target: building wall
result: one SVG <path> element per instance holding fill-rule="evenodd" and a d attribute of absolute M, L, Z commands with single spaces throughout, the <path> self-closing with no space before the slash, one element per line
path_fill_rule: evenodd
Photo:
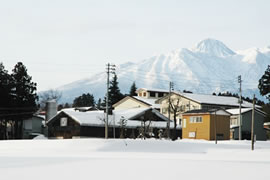
<path fill-rule="evenodd" d="M 130 98 L 128 99 L 115 107 L 115 110 L 129 109 L 132 108 L 145 108 L 150 107 L 133 99 Z"/>
<path fill-rule="evenodd" d="M 54 121 L 48 124 L 48 135 L 49 137 L 64 138 L 71 138 L 74 136 L 80 136 L 80 124 L 75 121 L 63 113 L 59 115 L 58 115 Z M 67 126 L 61 126 L 60 123 L 61 122 L 61 118 L 67 118 Z"/>
<path fill-rule="evenodd" d="M 141 89 L 139 91 L 138 89 L 138 94 L 137 94 L 139 97 L 143 97 L 149 99 L 157 99 L 165 96 L 169 93 L 163 92 L 147 91 L 148 90 Z"/>
<path fill-rule="evenodd" d="M 175 94 L 174 93 L 171 97 L 171 102 L 176 105 L 179 98 L 179 106 L 180 110 L 178 118 L 181 119 L 182 119 L 182 114 L 190 110 L 197 109 L 201 109 L 201 105 L 200 104 L 193 101 L 191 101 L 188 99 Z M 161 105 L 160 112 L 167 117 L 169 117 L 168 108 L 169 103 L 169 99 L 168 98 L 161 100 Z M 173 119 L 173 115 L 171 112 L 170 119 Z"/>
<path fill-rule="evenodd" d="M 216 115 L 210 115 L 211 120 L 210 123 L 210 140 L 215 140 L 215 130 L 216 132 L 218 141 L 219 140 L 229 140 L 230 138 L 230 116 Z M 216 131 L 215 129 L 216 127 Z"/>
<path fill-rule="evenodd" d="M 256 139 L 259 140 L 266 140 L 266 132 L 263 126 L 264 120 L 264 116 L 259 113 L 255 111 L 254 126 L 254 135 L 256 135 Z M 246 131 L 250 131 L 251 133 L 252 116 L 252 111 L 249 112 L 244 114 L 243 115 L 243 119 L 248 120 L 244 122 L 243 123 L 243 130 Z"/>
<path fill-rule="evenodd" d="M 183 121 L 185 121 L 186 121 L 186 127 L 183 122 L 182 127 L 182 136 L 183 138 L 194 139 L 196 139 L 215 140 L 215 126 L 216 128 L 217 139 L 222 140 L 229 140 L 230 138 L 230 117 L 228 116 L 220 115 L 200 114 L 195 114 L 191 115 L 183 115 Z M 190 117 L 194 117 L 195 116 L 201 116 L 202 118 L 202 122 L 198 123 L 191 123 L 190 121 Z M 190 137 L 190 133 L 193 134 L 192 132 L 196 133 L 195 134 L 195 137 Z M 214 124 L 217 123 L 216 125 Z"/>
<path fill-rule="evenodd" d="M 150 96 L 149 92 L 145 91 L 147 90 L 141 89 L 139 90 L 137 95 L 141 97 L 147 98 L 151 97 Z"/>
<path fill-rule="evenodd" d="M 256 140 L 266 140 L 267 138 L 265 129 L 263 127 L 264 120 L 264 116 L 256 111 L 255 110 L 254 128 L 254 135 L 256 135 Z M 250 140 L 251 138 L 251 131 L 252 115 L 252 111 L 250 111 L 243 114 L 242 115 L 242 130 L 241 128 L 242 134 L 242 139 L 246 139 Z M 238 127 L 233 129 L 233 139 L 239 139 L 239 129 Z M 235 116 L 232 116 L 236 118 L 237 116 L 238 122 L 239 120 L 239 116 L 237 115 Z M 232 120 L 232 117 L 231 118 Z"/>
<path fill-rule="evenodd" d="M 38 117 L 33 116 L 33 117 L 23 121 L 23 127 L 22 125 L 23 130 L 22 131 L 22 135 L 23 139 L 28 139 L 32 137 L 31 133 L 38 133 L 42 134 L 42 120 L 44 120 Z"/>
<path fill-rule="evenodd" d="M 182 132 L 182 138 L 195 139 L 201 139 L 210 140 L 210 115 L 208 114 L 197 114 L 195 115 L 183 115 Z M 189 118 L 193 116 L 201 116 L 202 118 L 202 122 L 198 123 L 191 123 Z M 191 134 L 192 136 L 194 132 L 195 134 L 195 136 L 194 137 L 190 137 Z"/>

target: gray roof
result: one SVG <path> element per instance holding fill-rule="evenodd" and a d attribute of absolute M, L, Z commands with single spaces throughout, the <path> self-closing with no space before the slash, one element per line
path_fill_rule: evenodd
<path fill-rule="evenodd" d="M 226 115 L 230 116 L 232 114 L 230 113 L 229 112 L 222 109 L 193 109 L 195 110 L 191 110 L 184 113 L 185 114 L 213 114 L 222 115 Z"/>
<path fill-rule="evenodd" d="M 162 89 L 146 88 L 138 88 L 137 91 L 142 89 L 147 91 L 150 92 L 148 91 L 155 92 L 163 92 L 167 93 L 170 91 Z"/>
<path fill-rule="evenodd" d="M 233 115 L 239 115 L 239 108 L 234 108 L 236 109 L 226 109 L 228 110 L 225 110 Z M 252 108 L 242 108 L 241 111 L 242 115 L 243 114 L 252 110 Z M 256 108 L 255 107 L 255 111 L 256 111 L 263 115 L 264 116 L 266 116 L 266 113 Z"/>
<path fill-rule="evenodd" d="M 221 105 L 226 106 L 239 106 L 238 99 L 239 98 L 233 97 L 223 96 L 219 96 L 203 94 L 184 93 L 180 92 L 174 91 L 174 93 L 178 94 L 185 97 L 189 99 L 197 102 L 201 104 Z M 252 103 L 246 102 L 248 101 L 243 101 L 242 106 L 243 107 L 251 107 L 253 106 Z M 257 106 L 255 107 L 259 107 L 261 106 Z"/>

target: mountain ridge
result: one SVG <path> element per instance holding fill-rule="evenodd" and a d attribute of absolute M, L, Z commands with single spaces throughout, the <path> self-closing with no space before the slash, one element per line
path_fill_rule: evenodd
<path fill-rule="evenodd" d="M 210 94 L 214 92 L 220 92 L 229 91 L 233 93 L 237 93 L 239 86 L 237 79 L 238 75 L 242 75 L 243 83 L 243 95 L 251 97 L 254 92 L 258 97 L 259 95 L 257 87 L 258 81 L 270 63 L 270 49 L 253 48 L 240 51 L 233 51 L 220 41 L 208 38 L 198 43 L 193 48 L 180 48 L 167 53 L 160 54 L 143 60 L 136 63 L 131 62 L 127 62 L 117 66 L 116 75 L 117 73 L 120 88 L 123 93 L 128 93 L 131 85 L 135 80 L 137 87 L 141 87 L 167 89 L 170 81 L 174 82 L 176 90 L 189 90 L 196 93 Z M 106 85 L 106 72 L 101 72 L 93 76 L 61 86 L 58 90 L 62 91 L 63 95 L 62 102 L 71 102 L 75 97 L 79 96 L 83 93 L 90 92 L 97 98 L 101 98 L 105 95 Z"/>

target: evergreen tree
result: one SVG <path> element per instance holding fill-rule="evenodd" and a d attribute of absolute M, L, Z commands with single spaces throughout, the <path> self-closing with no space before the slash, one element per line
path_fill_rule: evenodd
<path fill-rule="evenodd" d="M 101 109 L 102 105 L 101 98 L 99 98 L 96 106 L 98 108 L 96 109 Z"/>
<path fill-rule="evenodd" d="M 11 113 L 5 108 L 7 108 L 11 106 L 10 100 L 11 94 L 11 85 L 10 87 L 11 76 L 10 76 L 2 63 L 0 63 L 0 115 L 1 113 L 0 120 L 0 139 L 7 139 L 7 126 L 8 120 L 2 115 L 9 114 Z"/>
<path fill-rule="evenodd" d="M 68 103 L 65 103 L 63 108 L 70 108 L 72 106 Z"/>
<path fill-rule="evenodd" d="M 11 77 L 8 73 L 8 71 L 7 71 L 2 63 L 0 63 L 0 107 L 7 107 L 11 106 Z"/>
<path fill-rule="evenodd" d="M 117 75 L 114 75 L 113 79 L 114 80 L 110 81 L 109 94 L 109 107 L 113 107 L 111 106 L 121 100 L 124 96 L 120 91 L 119 87 L 118 86 Z"/>
<path fill-rule="evenodd" d="M 260 93 L 262 96 L 266 96 L 266 97 L 270 102 L 270 65 L 268 65 L 268 67 L 263 75 L 259 81 L 259 83 L 258 87 L 260 91 Z"/>
<path fill-rule="evenodd" d="M 27 69 L 23 64 L 22 62 L 18 62 L 12 71 L 10 84 L 11 86 L 11 99 L 10 101 L 11 105 L 10 112 L 13 114 L 12 117 L 9 117 L 12 122 L 13 120 L 14 137 L 12 138 L 19 139 L 20 139 L 22 134 L 22 124 L 23 119 L 26 119 L 32 117 L 32 116 L 36 111 L 38 107 L 37 105 L 38 97 L 36 93 L 37 87 L 36 89 L 37 84 L 33 82 L 32 81 L 32 77 L 28 75 L 27 70 Z"/>
<path fill-rule="evenodd" d="M 18 62 L 12 71 L 11 78 L 12 76 L 12 90 L 14 106 L 16 107 L 20 107 L 36 109 L 37 107 L 37 103 L 38 97 L 36 93 L 37 89 L 37 84 L 33 82 L 32 81 L 32 77 L 28 75 L 26 67 L 24 66 L 22 62 Z"/>
<path fill-rule="evenodd" d="M 74 99 L 73 103 L 73 107 L 84 107 L 91 106 L 95 106 L 94 96 L 92 94 L 86 93 L 88 94 L 83 94 L 80 96 Z"/>
<path fill-rule="evenodd" d="M 132 83 L 134 84 L 132 84 L 130 89 L 129 96 L 136 96 L 137 95 L 136 92 L 137 88 L 135 82 Z"/>
<path fill-rule="evenodd" d="M 62 110 L 64 107 L 64 105 L 63 104 L 59 104 L 57 108 L 58 111 Z"/>

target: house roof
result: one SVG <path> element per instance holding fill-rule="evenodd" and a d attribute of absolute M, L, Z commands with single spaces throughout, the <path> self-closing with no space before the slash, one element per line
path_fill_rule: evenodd
<path fill-rule="evenodd" d="M 160 117 L 163 121 L 151 121 L 152 127 L 163 128 L 165 128 L 167 124 L 167 118 L 161 114 L 156 110 L 152 108 L 132 108 L 134 109 L 120 110 L 115 110 L 113 111 L 113 115 L 109 115 L 108 124 L 111 125 L 115 124 L 116 128 L 120 126 L 120 119 L 123 118 L 127 119 L 127 127 L 140 127 L 142 122 L 141 120 L 136 119 L 136 117 L 138 117 L 148 110 L 152 110 L 152 114 L 153 113 Z M 104 111 L 100 111 L 80 112 L 69 109 L 67 110 L 63 110 L 54 117 L 48 121 L 48 123 L 52 122 L 54 119 L 62 113 L 66 114 L 68 116 L 77 122 L 82 126 L 104 126 L 104 123 L 105 115 Z M 172 124 L 171 128 L 173 127 L 173 123 L 169 123 Z M 145 121 L 148 122 L 150 121 Z"/>
<path fill-rule="evenodd" d="M 232 109 L 227 109 L 226 111 L 232 114 L 233 115 L 238 115 L 239 113 L 239 108 L 236 108 Z M 242 108 L 241 110 L 241 114 L 248 113 L 246 112 L 252 111 L 252 108 Z M 255 107 L 255 111 L 256 111 L 264 116 L 266 116 L 266 113 L 256 108 Z"/>
<path fill-rule="evenodd" d="M 270 125 L 270 122 L 265 122 L 264 125 Z"/>
<path fill-rule="evenodd" d="M 96 107 L 92 106 L 88 107 L 75 107 L 75 110 L 82 111 L 87 111 L 94 110 L 98 110 Z"/>
<path fill-rule="evenodd" d="M 136 90 L 136 92 L 140 92 L 138 91 L 143 90 L 150 92 L 148 91 L 155 92 L 163 92 L 167 93 L 170 91 L 162 89 L 146 88 L 140 88 Z"/>
<path fill-rule="evenodd" d="M 174 91 L 171 93 L 179 95 L 191 100 L 200 104 L 218 105 L 225 106 L 239 106 L 238 99 L 239 98 L 233 97 L 223 96 L 219 96 L 203 94 L 184 93 L 178 91 Z M 248 101 L 243 101 L 242 106 L 243 107 L 251 107 L 253 106 L 252 103 L 246 102 Z M 160 101 L 168 97 L 168 95 L 164 97 L 157 100 L 156 102 Z M 255 106 L 259 108 L 261 106 Z"/>
<path fill-rule="evenodd" d="M 140 103 L 142 103 L 148 106 L 152 106 L 151 107 L 159 109 L 160 108 L 160 104 L 157 104 L 155 103 L 156 99 L 150 99 L 144 98 L 137 96 L 128 96 L 126 97 L 114 104 L 113 103 L 113 107 L 115 107 L 129 99 L 132 99 Z"/>
<path fill-rule="evenodd" d="M 183 115 L 196 114 L 209 114 L 224 115 L 228 115 L 228 116 L 232 114 L 222 109 L 193 109 L 195 110 L 191 110 L 184 113 Z"/>
<path fill-rule="evenodd" d="M 156 103 L 156 99 L 149 99 L 137 96 L 133 96 L 133 98 L 134 98 L 151 106 L 157 109 L 160 109 L 160 104 L 156 104 L 155 101 Z"/>

